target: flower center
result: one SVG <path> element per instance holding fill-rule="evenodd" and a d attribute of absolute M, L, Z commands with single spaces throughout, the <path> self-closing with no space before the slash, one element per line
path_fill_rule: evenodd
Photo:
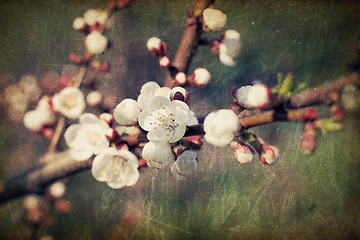
<path fill-rule="evenodd" d="M 161 108 L 161 109 L 155 112 L 151 113 L 150 112 L 150 116 L 154 118 L 155 120 L 149 124 L 154 125 L 156 125 L 163 128 L 165 130 L 172 131 L 176 130 L 174 129 L 180 125 L 175 122 L 175 115 L 172 113 L 168 113 L 167 109 L 164 107 Z M 157 127 L 153 128 L 156 129 L 156 128 Z"/>
<path fill-rule="evenodd" d="M 76 100 L 73 96 L 69 95 L 70 96 L 66 96 L 63 101 L 63 106 L 68 109 L 69 109 L 73 108 L 76 104 Z"/>

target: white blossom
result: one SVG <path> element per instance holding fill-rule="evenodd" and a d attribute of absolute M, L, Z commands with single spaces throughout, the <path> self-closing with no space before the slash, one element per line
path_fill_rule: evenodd
<path fill-rule="evenodd" d="M 150 52 L 156 51 L 156 52 L 160 51 L 162 43 L 161 39 L 160 39 L 156 37 L 151 37 L 153 38 L 148 39 L 147 43 L 147 47 Z"/>
<path fill-rule="evenodd" d="M 98 154 L 105 148 L 109 147 L 109 141 L 106 137 L 106 133 L 110 127 L 106 122 L 97 118 L 94 114 L 89 113 L 85 113 L 80 116 L 79 120 L 79 124 L 74 124 L 68 127 L 64 135 L 65 140 L 70 149 L 70 153 L 74 159 L 80 161 L 85 160 L 89 158 L 94 154 Z"/>
<path fill-rule="evenodd" d="M 22 91 L 29 101 L 35 102 L 40 98 L 41 94 L 41 89 L 35 77 L 31 75 L 25 75 L 23 76 L 22 76 L 18 84 Z"/>
<path fill-rule="evenodd" d="M 53 97 L 52 101 L 54 109 L 55 110 L 61 113 L 66 117 L 72 119 L 76 119 L 80 117 L 85 108 L 85 101 L 83 93 L 78 88 L 74 87 L 66 87 L 61 91 Z"/>
<path fill-rule="evenodd" d="M 86 24 L 91 26 L 97 24 L 102 24 L 100 25 L 106 24 L 107 18 L 108 18 L 108 14 L 106 10 L 100 10 L 90 9 L 86 11 L 83 17 L 84 21 Z"/>
<path fill-rule="evenodd" d="M 139 110 L 138 104 L 135 100 L 127 98 L 120 102 L 116 107 L 114 111 L 114 117 L 117 122 L 121 125 L 132 125 L 137 123 L 137 119 L 140 113 L 140 108 Z"/>
<path fill-rule="evenodd" d="M 239 120 L 237 116 L 234 111 L 227 109 L 222 109 L 220 110 L 214 111 L 208 114 L 204 121 L 204 127 L 205 135 L 204 137 L 207 142 L 211 144 L 219 147 L 223 147 L 229 144 L 233 139 L 236 132 L 240 130 Z"/>
<path fill-rule="evenodd" d="M 238 89 L 235 94 L 235 98 L 236 98 L 239 104 L 247 108 L 261 108 L 265 107 L 270 103 L 272 94 L 271 93 L 271 89 L 265 85 L 260 83 L 258 83 L 254 85 L 244 86 Z"/>
<path fill-rule="evenodd" d="M 86 24 L 84 18 L 82 17 L 78 17 L 74 19 L 73 24 L 73 26 L 72 24 L 74 30 L 80 30 L 84 29 Z"/>
<path fill-rule="evenodd" d="M 93 91 L 89 93 L 86 97 L 86 103 L 90 106 L 96 106 L 100 104 L 102 99 L 102 94 L 98 91 Z"/>
<path fill-rule="evenodd" d="M 35 110 L 28 111 L 24 116 L 23 121 L 25 127 L 33 131 L 37 131 L 41 130 L 42 127 L 47 124 L 51 124 L 54 120 L 55 119 L 50 107 L 47 97 L 43 97 L 39 102 Z"/>
<path fill-rule="evenodd" d="M 181 72 L 177 73 L 174 79 L 178 85 L 184 85 L 186 83 L 187 79 L 187 77 L 185 73 L 184 72 Z"/>
<path fill-rule="evenodd" d="M 207 85 L 210 81 L 211 77 L 211 75 L 207 69 L 203 68 L 196 68 L 193 74 L 193 80 L 197 86 L 203 86 Z"/>
<path fill-rule="evenodd" d="M 186 176 L 187 175 L 194 173 L 197 169 L 197 161 L 196 156 L 197 158 L 197 154 L 195 151 L 191 150 L 187 150 L 181 154 L 177 159 L 175 163 L 171 166 L 171 171 L 174 177 L 178 180 L 183 180 Z"/>
<path fill-rule="evenodd" d="M 166 167 L 170 167 L 173 162 L 175 159 L 175 155 L 169 143 L 158 144 L 153 142 L 148 142 L 144 147 L 142 153 L 142 157 L 146 160 L 148 165 L 152 167 L 159 168 Z"/>
<path fill-rule="evenodd" d="M 94 159 L 91 171 L 95 179 L 101 182 L 106 182 L 108 186 L 112 188 L 117 189 L 127 186 L 132 186 L 136 184 L 140 176 L 138 169 L 139 165 L 137 157 L 134 154 L 127 150 L 123 149 L 118 150 L 114 148 L 109 147 L 102 150 Z"/>
<path fill-rule="evenodd" d="M 50 185 L 49 189 L 49 193 L 52 197 L 56 198 L 60 198 L 64 195 L 66 191 L 66 187 L 64 183 L 60 181 L 58 181 Z"/>
<path fill-rule="evenodd" d="M 161 96 L 156 96 L 158 97 L 153 98 L 148 108 L 144 109 L 139 116 L 139 126 L 148 132 L 147 137 L 150 141 L 158 143 L 163 143 L 168 142 L 173 143 L 179 141 L 184 135 L 186 130 L 186 126 L 190 123 L 191 112 L 187 104 L 181 101 L 176 100 L 172 101 L 165 97 Z"/>
<path fill-rule="evenodd" d="M 88 35 L 86 36 L 85 41 L 85 46 L 89 53 L 93 54 L 98 55 L 103 53 L 107 47 L 108 43 L 108 39 L 104 36 L 103 36 L 101 32 L 97 31 L 93 31 Z"/>
<path fill-rule="evenodd" d="M 350 85 L 346 85 L 342 91 L 341 98 L 341 103 L 345 110 L 350 111 L 354 111 L 360 108 L 360 92 L 357 86 L 353 84 L 348 84 Z"/>
<path fill-rule="evenodd" d="M 219 46 L 219 58 L 222 63 L 229 66 L 234 66 L 235 64 L 233 58 L 237 57 L 239 53 L 241 48 L 240 35 L 237 31 L 233 30 L 227 30 L 224 34 L 223 38 Z"/>
<path fill-rule="evenodd" d="M 226 24 L 227 20 L 227 16 L 221 11 L 217 9 L 209 8 L 208 8 L 203 11 L 203 17 L 204 23 L 210 30 L 217 31 L 221 30 Z"/>
<path fill-rule="evenodd" d="M 138 107 L 142 110 L 148 107 L 149 104 L 154 97 L 159 96 L 169 97 L 169 96 L 171 89 L 166 87 L 161 87 L 155 82 L 152 81 L 145 83 L 142 87 L 140 91 L 140 95 L 139 95 L 137 100 L 138 104 Z"/>

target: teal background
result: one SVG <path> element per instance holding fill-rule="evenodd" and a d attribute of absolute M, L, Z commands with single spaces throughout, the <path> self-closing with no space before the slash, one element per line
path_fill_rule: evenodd
<path fill-rule="evenodd" d="M 170 172 L 152 169 L 143 169 L 140 181 L 136 186 L 119 190 L 110 189 L 103 183 L 96 182 L 88 171 L 71 177 L 65 197 L 73 204 L 70 214 L 60 214 L 54 211 L 56 222 L 52 229 L 40 229 L 40 235 L 51 235 L 56 239 L 108 239 L 115 234 L 124 216 L 125 210 L 132 206 L 140 206 L 141 218 L 133 227 L 127 228 L 127 239 L 360 239 L 360 202 L 359 121 L 359 111 L 348 114 L 341 131 L 322 136 L 319 132 L 317 149 L 312 156 L 301 156 L 299 148 L 302 127 L 302 123 L 275 123 L 254 128 L 267 142 L 280 148 L 281 154 L 279 162 L 273 166 L 264 166 L 257 160 L 243 166 L 236 162 L 230 147 L 218 148 L 206 144 L 198 154 L 199 170 L 194 176 L 184 181 L 175 181 Z M 360 4 L 356 1 L 225 1 L 216 1 L 216 7 L 227 14 L 228 22 L 226 29 L 234 29 L 240 32 L 243 45 L 235 67 L 224 66 L 204 47 L 199 48 L 189 72 L 198 67 L 205 67 L 213 74 L 210 85 L 203 88 L 190 88 L 190 106 L 199 116 L 204 115 L 216 108 L 224 108 L 232 101 L 231 88 L 260 80 L 272 86 L 276 83 L 276 72 L 293 72 L 295 83 L 304 82 L 311 86 L 348 74 L 347 64 L 355 57 L 355 48 L 360 38 Z M 53 70 L 59 73 L 68 62 L 67 55 L 72 52 L 83 53 L 83 35 L 71 29 L 73 20 L 90 8 L 105 8 L 107 1 L 65 1 L 48 0 L 28 1 L 0 1 L 0 75 L 11 74 L 17 82 L 23 74 L 33 74 L 39 77 L 47 71 Z M 187 11 L 194 6 L 194 1 L 133 1 L 132 7 L 114 14 L 114 27 L 105 34 L 112 40 L 112 48 L 101 58 L 111 62 L 112 70 L 109 74 L 96 75 L 103 90 L 115 92 L 119 102 L 126 97 L 136 98 L 142 84 L 151 79 L 163 84 L 167 72 L 157 66 L 157 61 L 146 51 L 146 40 L 153 36 L 158 36 L 169 44 L 170 56 L 174 55 L 184 29 Z M 33 135 L 20 124 L 10 124 L 2 110 L 0 122 L 0 177 L 4 179 L 19 173 L 33 164 L 49 142 L 38 135 Z M 0 206 L 0 239 L 30 239 L 31 228 L 21 223 L 21 198 Z M 207 33 L 208 38 L 220 37 L 220 33 Z M 321 116 L 327 116 L 326 108 L 320 107 Z"/>

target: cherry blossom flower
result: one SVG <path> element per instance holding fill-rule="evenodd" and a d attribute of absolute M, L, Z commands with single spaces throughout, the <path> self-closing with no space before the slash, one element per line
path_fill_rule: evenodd
<path fill-rule="evenodd" d="M 61 113 L 66 117 L 72 119 L 76 119 L 80 117 L 85 108 L 85 101 L 83 93 L 78 88 L 74 87 L 67 87 L 53 97 L 52 101 L 54 109 L 55 110 Z"/>
<path fill-rule="evenodd" d="M 153 98 L 148 108 L 144 109 L 139 116 L 139 126 L 148 132 L 147 137 L 150 141 L 158 143 L 163 143 L 168 142 L 173 143 L 178 141 L 184 136 L 186 129 L 186 125 L 190 124 L 191 114 L 190 109 L 186 103 L 177 100 L 171 101 L 167 98 L 162 96 L 158 96 Z"/>
<path fill-rule="evenodd" d="M 139 165 L 137 157 L 132 153 L 126 149 L 122 149 L 118 150 L 114 148 L 109 147 L 102 150 L 94 159 L 91 171 L 94 178 L 98 181 L 102 182 L 106 182 L 108 186 L 112 188 L 117 189 L 127 186 L 132 186 L 136 184 L 140 176 L 138 169 Z"/>
<path fill-rule="evenodd" d="M 258 83 L 254 85 L 243 86 L 236 91 L 234 98 L 235 97 L 239 104 L 247 108 L 262 108 L 266 107 L 270 103 L 272 96 L 271 89 L 265 85 L 260 83 Z"/>
<path fill-rule="evenodd" d="M 240 35 L 237 31 L 233 30 L 227 30 L 224 34 L 219 46 L 219 58 L 222 63 L 228 66 L 234 66 L 235 64 L 235 60 L 234 62 L 233 58 L 237 57 L 239 53 L 241 48 Z"/>
<path fill-rule="evenodd" d="M 217 9 L 209 8 L 208 8 L 203 11 L 203 17 L 204 23 L 208 29 L 215 31 L 218 31 L 222 29 L 226 24 L 227 20 L 227 16 L 221 11 Z"/>
<path fill-rule="evenodd" d="M 140 113 L 140 110 L 136 101 L 132 99 L 125 99 L 119 103 L 116 107 L 114 111 L 114 117 L 117 122 L 121 125 L 132 125 L 137 123 L 137 119 Z"/>
<path fill-rule="evenodd" d="M 144 147 L 142 152 L 142 156 L 147 162 L 149 166 L 157 168 L 170 167 L 173 163 L 175 159 L 175 155 L 169 143 L 158 144 L 153 142 L 148 142 Z"/>
<path fill-rule="evenodd" d="M 97 24 L 101 24 L 102 25 L 106 24 L 108 18 L 108 14 L 106 10 L 102 10 L 98 9 L 99 10 L 92 9 L 90 9 L 86 11 L 83 17 L 85 23 L 90 26 Z"/>
<path fill-rule="evenodd" d="M 98 106 L 101 102 L 102 98 L 102 94 L 98 91 L 93 91 L 89 93 L 86 97 L 86 103 L 90 106 Z"/>
<path fill-rule="evenodd" d="M 106 133 L 110 127 L 106 122 L 97 118 L 94 114 L 89 113 L 85 113 L 80 116 L 79 120 L 79 124 L 74 124 L 68 127 L 64 135 L 65 140 L 70 149 L 70 153 L 72 157 L 76 160 L 80 161 L 85 160 L 89 158 L 94 154 L 98 154 L 105 148 L 109 147 L 109 141 L 106 137 Z"/>
<path fill-rule="evenodd" d="M 73 26 L 72 24 L 74 30 L 80 30 L 84 29 L 86 25 L 85 21 L 83 17 L 78 17 L 74 19 L 73 24 Z"/>
<path fill-rule="evenodd" d="M 161 87 L 155 82 L 152 81 L 145 83 L 142 87 L 140 91 L 140 95 L 139 95 L 137 100 L 138 104 L 138 107 L 142 110 L 148 107 L 149 104 L 154 97 L 159 96 L 169 97 L 169 96 L 171 89 L 166 87 Z"/>
<path fill-rule="evenodd" d="M 187 150 L 181 154 L 177 159 L 175 163 L 171 166 L 171 171 L 174 177 L 178 180 L 183 180 L 186 176 L 191 174 L 195 172 L 197 169 L 197 161 L 196 156 L 197 158 L 197 154 L 195 151 L 191 150 Z"/>
<path fill-rule="evenodd" d="M 244 164 L 248 163 L 252 161 L 254 157 L 254 153 L 252 152 L 248 146 L 245 146 L 235 141 L 232 141 L 230 144 L 234 152 L 236 160 L 240 163 Z"/>
<path fill-rule="evenodd" d="M 239 120 L 237 116 L 234 111 L 227 109 L 222 109 L 220 110 L 214 111 L 207 115 L 204 121 L 204 127 L 205 135 L 204 137 L 207 142 L 211 144 L 219 147 L 223 147 L 229 144 L 233 139 L 236 132 L 240 130 Z"/>
<path fill-rule="evenodd" d="M 40 131 L 43 126 L 49 124 L 53 123 L 54 119 L 55 119 L 50 107 L 47 97 L 43 97 L 39 102 L 35 110 L 28 111 L 24 116 L 23 120 L 24 126 L 33 131 Z"/>
<path fill-rule="evenodd" d="M 104 52 L 108 45 L 108 39 L 104 36 L 103 36 L 101 32 L 97 31 L 93 31 L 88 35 L 86 36 L 85 41 L 85 46 L 89 53 L 97 55 L 101 54 Z"/>
<path fill-rule="evenodd" d="M 192 81 L 198 86 L 203 86 L 207 85 L 210 81 L 211 77 L 211 75 L 207 69 L 203 68 L 196 68 L 192 76 Z"/>

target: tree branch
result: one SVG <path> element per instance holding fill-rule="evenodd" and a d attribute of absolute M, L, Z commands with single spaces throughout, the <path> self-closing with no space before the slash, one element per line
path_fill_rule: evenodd
<path fill-rule="evenodd" d="M 182 72 L 186 73 L 187 72 L 193 57 L 196 52 L 198 45 L 200 39 L 202 34 L 202 26 L 199 21 L 197 15 L 200 13 L 212 4 L 213 4 L 214 0 L 198 0 L 197 4 L 196 4 L 192 15 L 188 17 L 188 22 L 194 22 L 194 24 L 187 26 L 183 35 L 175 56 L 172 62 L 172 67 L 176 68 L 178 72 Z M 170 70 L 165 84 L 166 87 L 172 88 L 176 85 L 174 80 L 174 76 L 172 76 Z"/>

